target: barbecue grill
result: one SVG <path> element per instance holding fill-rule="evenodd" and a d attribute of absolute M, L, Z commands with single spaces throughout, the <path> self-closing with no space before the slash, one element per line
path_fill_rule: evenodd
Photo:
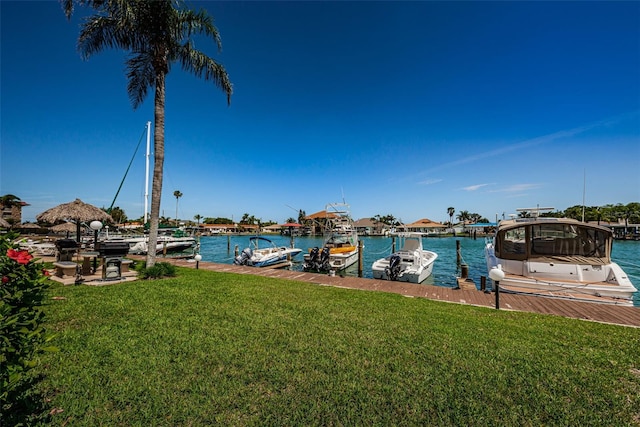
<path fill-rule="evenodd" d="M 129 250 L 129 244 L 124 241 L 105 241 L 101 242 L 96 242 L 94 249 L 102 259 L 102 278 L 105 280 L 116 280 L 121 279 L 122 261 L 123 257 L 127 255 Z"/>
<path fill-rule="evenodd" d="M 65 261 L 72 261 L 74 254 L 78 248 L 78 244 L 75 240 L 71 239 L 60 239 L 55 242 L 55 244 L 57 251 L 57 255 L 56 259 L 58 262 Z"/>

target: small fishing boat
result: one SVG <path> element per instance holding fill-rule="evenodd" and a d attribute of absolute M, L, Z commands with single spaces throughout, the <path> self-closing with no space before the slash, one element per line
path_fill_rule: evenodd
<path fill-rule="evenodd" d="M 304 259 L 303 270 L 308 271 L 327 272 L 344 270 L 358 261 L 358 236 L 350 214 L 349 205 L 342 203 L 334 203 L 326 206 L 324 222 L 324 239 L 322 249 L 318 247 L 311 248 L 308 253 L 304 255 Z"/>
<path fill-rule="evenodd" d="M 291 265 L 291 260 L 303 250 L 296 248 L 290 248 L 283 246 L 277 246 L 272 240 L 262 237 L 256 236 L 250 238 L 250 245 L 241 252 L 234 260 L 234 264 L 239 265 L 244 265 L 258 267 L 287 267 Z M 264 247 L 265 243 L 268 246 Z"/>
<path fill-rule="evenodd" d="M 535 217 L 504 220 L 499 223 L 495 236 L 486 242 L 485 253 L 487 268 L 490 273 L 494 269 L 501 270 L 497 277 L 505 276 L 499 280 L 499 291 L 622 305 L 632 305 L 633 294 L 637 291 L 626 274 L 619 265 L 611 260 L 611 252 L 613 241 L 612 231 L 607 228 L 567 218 L 549 218 Z"/>
<path fill-rule="evenodd" d="M 376 279 L 381 279 L 414 283 L 420 283 L 429 277 L 432 273 L 434 263 L 438 256 L 436 252 L 424 250 L 422 241 L 423 237 L 423 233 L 411 232 L 405 233 L 396 233 L 393 236 L 398 238 L 398 244 L 401 249 L 384 258 L 379 259 L 374 262 L 372 266 L 373 277 Z"/>

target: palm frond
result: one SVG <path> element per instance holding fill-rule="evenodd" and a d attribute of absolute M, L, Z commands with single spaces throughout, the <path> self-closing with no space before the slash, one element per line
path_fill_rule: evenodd
<path fill-rule="evenodd" d="M 178 53 L 178 59 L 182 65 L 182 69 L 208 81 L 213 81 L 215 85 L 226 93 L 228 105 L 230 103 L 230 99 L 233 92 L 233 87 L 226 70 L 222 65 L 198 50 L 191 49 L 191 43 L 186 43 Z"/>
<path fill-rule="evenodd" d="M 183 29 L 182 40 L 188 39 L 195 34 L 201 34 L 212 38 L 218 49 L 218 51 L 222 51 L 222 46 L 221 37 L 217 29 L 214 24 L 212 16 L 208 14 L 204 9 L 197 12 L 190 10 L 184 10 L 179 12 L 179 18 Z"/>
<path fill-rule="evenodd" d="M 128 71 L 127 75 L 128 79 L 127 91 L 132 105 L 136 108 L 144 101 L 149 88 L 154 86 L 155 82 L 155 74 L 153 64 L 153 57 L 147 52 L 142 52 L 135 55 L 131 55 L 126 62 Z"/>

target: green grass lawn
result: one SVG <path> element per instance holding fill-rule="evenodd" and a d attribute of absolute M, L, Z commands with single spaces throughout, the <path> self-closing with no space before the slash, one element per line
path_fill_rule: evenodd
<path fill-rule="evenodd" d="M 101 287 L 53 285 L 51 296 L 64 297 L 47 305 L 48 329 L 58 335 L 53 342 L 61 351 L 43 355 L 40 370 L 45 377 L 39 386 L 57 412 L 51 420 L 54 425 L 304 425 L 514 425 L 640 425 L 640 330 L 549 316 L 503 311 L 408 298 L 393 294 L 349 290 L 254 276 L 179 269 L 177 278 L 134 282 Z"/>

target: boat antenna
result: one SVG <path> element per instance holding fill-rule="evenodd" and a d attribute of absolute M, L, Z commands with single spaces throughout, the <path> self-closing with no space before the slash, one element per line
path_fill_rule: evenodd
<path fill-rule="evenodd" d="M 110 206 L 107 210 L 107 213 L 110 214 L 112 210 L 116 200 L 123 185 L 127 175 L 134 160 L 140 145 L 142 141 L 142 137 L 144 136 L 144 131 L 140 138 L 133 155 L 126 170 L 122 180 L 120 184 L 112 202 Z"/>
<path fill-rule="evenodd" d="M 584 222 L 585 218 L 585 209 L 586 181 L 586 169 L 584 169 L 583 172 L 583 191 L 582 210 L 582 222 Z"/>

